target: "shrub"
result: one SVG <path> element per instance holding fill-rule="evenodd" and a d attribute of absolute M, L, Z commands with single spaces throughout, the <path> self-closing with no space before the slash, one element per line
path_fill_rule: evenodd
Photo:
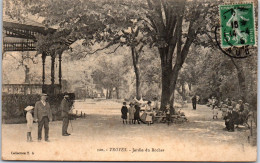
<path fill-rule="evenodd" d="M 10 123 L 14 122 L 15 123 L 19 123 L 26 122 L 25 117 L 26 113 L 24 110 L 28 105 L 32 105 L 34 106 L 36 102 L 40 100 L 40 95 L 30 95 L 12 94 L 8 94 L 6 95 L 2 95 L 2 111 L 3 123 Z M 60 112 L 59 107 L 61 102 L 63 98 L 63 94 L 59 94 L 57 95 L 50 95 L 47 100 L 50 104 L 52 111 L 54 117 L 58 117 L 60 116 Z M 60 118 L 55 118 L 58 119 Z"/>

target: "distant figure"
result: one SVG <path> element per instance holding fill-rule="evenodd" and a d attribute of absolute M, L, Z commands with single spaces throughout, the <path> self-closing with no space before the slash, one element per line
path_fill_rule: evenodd
<path fill-rule="evenodd" d="M 136 109 L 135 111 L 134 104 L 132 102 L 128 105 L 130 105 L 128 112 L 129 112 L 129 124 L 133 124 L 134 122 L 134 116 Z"/>
<path fill-rule="evenodd" d="M 216 108 L 214 107 L 217 106 L 218 101 L 217 101 L 216 97 L 213 96 L 212 99 L 212 109 Z"/>
<path fill-rule="evenodd" d="M 32 138 L 31 133 L 32 131 L 33 119 L 32 115 L 33 109 L 35 107 L 31 106 L 27 106 L 25 109 L 25 111 L 27 111 L 26 115 L 27 125 L 27 142 L 32 142 Z"/>
<path fill-rule="evenodd" d="M 139 102 L 135 102 L 135 107 L 134 120 L 134 125 L 137 120 L 138 124 L 140 124 L 140 120 L 141 122 L 140 117 L 140 111 L 141 107 L 140 109 L 140 103 Z"/>
<path fill-rule="evenodd" d="M 195 94 L 192 98 L 192 102 L 193 110 L 196 110 L 196 107 L 197 99 Z"/>
<path fill-rule="evenodd" d="M 126 105 L 126 102 L 123 102 L 123 105 L 121 109 L 121 113 L 122 113 L 121 117 L 123 120 L 123 124 L 127 124 L 127 117 L 128 109 Z"/>
<path fill-rule="evenodd" d="M 231 101 L 231 104 L 232 108 L 235 108 L 237 104 L 233 98 Z"/>
<path fill-rule="evenodd" d="M 213 119 L 216 119 L 214 118 L 218 119 L 218 107 L 216 105 L 213 110 Z"/>
<path fill-rule="evenodd" d="M 52 121 L 52 113 L 50 108 L 50 104 L 46 101 L 47 97 L 47 94 L 42 94 L 41 96 L 41 100 L 37 102 L 36 101 L 35 107 L 35 111 L 34 118 L 37 123 L 38 121 L 38 141 L 41 141 L 42 137 L 42 129 L 44 125 L 45 137 L 45 141 L 48 142 L 49 142 L 49 121 Z"/>
<path fill-rule="evenodd" d="M 61 107 L 60 105 L 62 111 L 61 113 L 62 119 L 63 117 L 62 132 L 62 136 L 67 136 L 71 135 L 67 132 L 69 121 L 69 116 L 70 106 L 69 95 L 67 94 L 65 94 L 64 98 L 61 103 Z"/>
<path fill-rule="evenodd" d="M 244 105 L 242 100 L 239 100 L 237 105 L 236 106 L 236 110 L 239 112 L 243 112 L 244 110 Z"/>
<path fill-rule="evenodd" d="M 228 97 L 226 100 L 226 105 L 228 106 L 232 106 L 232 102 Z"/>

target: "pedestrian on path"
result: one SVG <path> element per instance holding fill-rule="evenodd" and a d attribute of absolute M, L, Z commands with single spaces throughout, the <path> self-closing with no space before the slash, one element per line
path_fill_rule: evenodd
<path fill-rule="evenodd" d="M 63 119 L 62 130 L 62 136 L 67 136 L 71 135 L 67 132 L 69 121 L 69 113 L 71 108 L 70 107 L 69 95 L 67 94 L 65 94 L 64 98 L 61 103 L 61 115 Z"/>
<path fill-rule="evenodd" d="M 46 100 L 47 98 L 47 94 L 42 94 L 41 96 L 41 100 L 37 102 L 36 101 L 35 107 L 35 111 L 34 118 L 37 123 L 38 121 L 38 141 L 41 141 L 42 139 L 42 129 L 44 125 L 45 137 L 45 141 L 48 142 L 49 142 L 49 122 L 52 121 L 52 114 L 51 110 L 50 105 Z"/>
<path fill-rule="evenodd" d="M 192 102 L 193 110 L 196 110 L 196 107 L 197 99 L 195 94 L 192 98 Z"/>
<path fill-rule="evenodd" d="M 138 125 L 139 123 L 140 125 L 140 120 L 141 122 L 140 117 L 140 111 L 141 107 L 140 109 L 140 103 L 139 102 L 135 102 L 135 107 L 134 120 L 134 125 L 137 120 Z"/>
<path fill-rule="evenodd" d="M 32 142 L 32 135 L 31 135 L 33 123 L 33 119 L 32 115 L 33 109 L 35 107 L 31 106 L 27 106 L 25 109 L 25 111 L 27 111 L 26 115 L 27 125 L 27 142 Z"/>
<path fill-rule="evenodd" d="M 134 117 L 135 111 L 136 111 L 133 103 L 132 102 L 128 105 L 130 105 L 129 110 L 129 124 L 133 124 L 134 122 Z"/>
<path fill-rule="evenodd" d="M 218 119 L 218 107 L 216 105 L 213 110 L 213 119 Z"/>
<path fill-rule="evenodd" d="M 127 117 L 128 109 L 126 105 L 126 102 L 123 102 L 123 105 L 121 109 L 121 113 L 122 113 L 121 117 L 123 120 L 123 124 L 127 124 Z"/>

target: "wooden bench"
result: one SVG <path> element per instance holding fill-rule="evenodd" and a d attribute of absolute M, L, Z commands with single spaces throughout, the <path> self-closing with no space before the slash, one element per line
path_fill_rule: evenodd
<path fill-rule="evenodd" d="M 171 118 L 171 122 L 172 122 L 176 123 L 180 121 L 181 122 L 183 122 L 187 120 L 185 117 L 185 116 L 176 115 L 172 115 Z M 164 118 L 166 121 L 166 115 L 158 115 L 160 116 L 157 115 L 155 116 L 154 117 L 154 122 L 161 123 Z"/>

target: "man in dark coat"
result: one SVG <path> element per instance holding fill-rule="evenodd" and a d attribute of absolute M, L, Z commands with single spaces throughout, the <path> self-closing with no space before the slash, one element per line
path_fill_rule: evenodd
<path fill-rule="evenodd" d="M 45 141 L 49 142 L 48 136 L 49 134 L 49 121 L 52 121 L 52 113 L 50 108 L 50 104 L 46 101 L 47 97 L 47 94 L 42 94 L 41 96 L 41 100 L 37 102 L 36 102 L 35 106 L 34 115 L 34 119 L 37 123 L 38 121 L 38 141 L 41 141 L 42 137 L 42 129 L 44 125 L 45 137 Z"/>
<path fill-rule="evenodd" d="M 192 98 L 193 111 L 194 110 L 196 110 L 196 107 L 197 99 L 195 94 Z"/>
<path fill-rule="evenodd" d="M 69 116 L 70 106 L 69 95 L 66 94 L 64 97 L 64 98 L 61 103 L 61 115 L 63 119 L 62 132 L 62 136 L 67 136 L 71 135 L 67 132 L 69 121 Z"/>

